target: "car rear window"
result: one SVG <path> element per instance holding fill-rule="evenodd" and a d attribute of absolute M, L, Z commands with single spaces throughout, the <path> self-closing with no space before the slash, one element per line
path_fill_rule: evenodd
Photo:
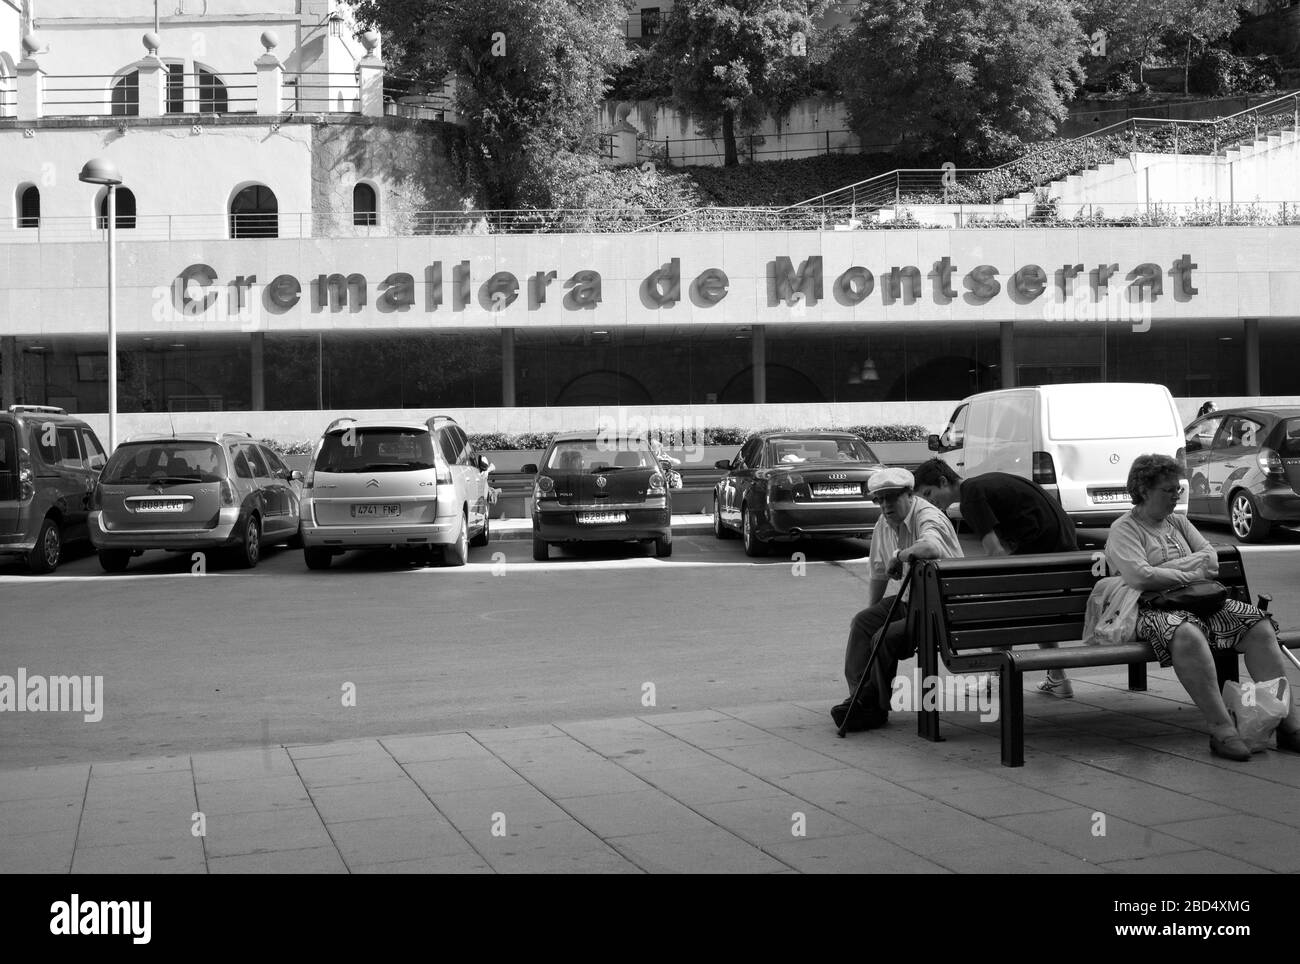
<path fill-rule="evenodd" d="M 1183 433 L 1164 394 L 1157 392 L 1139 395 L 1123 391 L 1094 391 L 1085 396 L 1081 394 L 1066 397 L 1052 396 L 1047 399 L 1049 437 L 1055 440 L 1077 440 L 1181 437 Z"/>
<path fill-rule="evenodd" d="M 814 438 L 777 438 L 770 441 L 774 464 L 797 464 L 811 461 L 856 462 L 878 463 L 878 459 L 866 444 L 856 439 Z"/>
<path fill-rule="evenodd" d="M 1280 438 L 1280 455 L 1284 458 L 1300 458 L 1300 418 L 1290 418 L 1285 421 Z"/>
<path fill-rule="evenodd" d="M 552 449 L 544 467 L 558 472 L 578 473 L 629 468 L 658 468 L 658 462 L 643 441 L 630 439 L 607 439 L 597 440 L 593 438 L 560 442 Z"/>
<path fill-rule="evenodd" d="M 324 439 L 315 463 L 315 471 L 337 473 L 422 470 L 435 468 L 435 455 L 432 437 L 427 430 L 391 428 L 351 428 L 330 433 Z"/>
<path fill-rule="evenodd" d="M 104 470 L 101 481 L 110 484 L 130 484 L 169 480 L 181 482 L 218 482 L 225 476 L 225 463 L 221 447 L 214 443 L 177 440 L 141 443 L 123 443 L 114 453 Z"/>

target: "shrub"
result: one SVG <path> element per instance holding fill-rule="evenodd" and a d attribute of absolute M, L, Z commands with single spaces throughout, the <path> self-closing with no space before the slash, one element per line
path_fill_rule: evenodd
<path fill-rule="evenodd" d="M 1264 54 L 1239 57 L 1224 49 L 1211 47 L 1206 49 L 1192 64 L 1189 74 L 1189 86 L 1192 92 L 1217 96 L 1272 91 L 1281 77 L 1281 65 L 1276 57 Z"/>
<path fill-rule="evenodd" d="M 302 456 L 311 455 L 315 448 L 316 441 L 294 440 L 284 441 L 277 439 L 260 439 L 260 443 L 266 446 L 281 456 Z"/>

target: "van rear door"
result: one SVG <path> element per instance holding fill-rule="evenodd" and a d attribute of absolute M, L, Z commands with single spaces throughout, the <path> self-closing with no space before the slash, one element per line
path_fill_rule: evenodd
<path fill-rule="evenodd" d="M 1163 386 L 1113 383 L 1104 386 L 1090 385 L 1054 386 L 1044 394 L 1048 451 L 1053 458 L 1060 500 L 1067 513 L 1129 510 L 1132 506 L 1126 487 L 1129 468 L 1140 454 L 1160 454 L 1175 458 L 1185 439 L 1172 398 Z M 1185 494 L 1177 511 L 1186 512 L 1187 503 Z"/>
<path fill-rule="evenodd" d="M 1278 437 L 1278 449 L 1286 476 L 1296 494 L 1300 496 L 1300 418 L 1293 417 L 1285 420 Z"/>

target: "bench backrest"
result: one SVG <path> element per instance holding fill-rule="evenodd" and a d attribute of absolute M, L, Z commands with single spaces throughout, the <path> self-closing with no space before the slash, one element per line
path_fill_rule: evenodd
<path fill-rule="evenodd" d="M 1080 641 L 1082 636 L 1088 598 L 1095 583 L 1103 576 L 1115 574 L 1105 568 L 1104 556 L 1100 551 L 936 560 L 923 564 L 918 573 L 921 579 L 917 602 L 924 612 L 925 625 L 935 632 L 945 660 L 952 656 L 1047 642 Z M 1219 568 L 1218 581 L 1228 588 L 1231 595 L 1249 602 L 1248 587 L 1237 546 L 1218 547 Z"/>

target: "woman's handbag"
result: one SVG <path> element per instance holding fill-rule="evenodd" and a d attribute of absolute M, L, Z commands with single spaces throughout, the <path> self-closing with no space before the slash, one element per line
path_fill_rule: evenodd
<path fill-rule="evenodd" d="M 1211 580 L 1200 580 L 1184 586 L 1162 591 L 1148 591 L 1143 593 L 1140 600 L 1143 605 L 1160 610 L 1177 610 L 1186 611 L 1200 618 L 1210 618 L 1222 608 L 1228 597 L 1228 591 L 1221 583 Z"/>

